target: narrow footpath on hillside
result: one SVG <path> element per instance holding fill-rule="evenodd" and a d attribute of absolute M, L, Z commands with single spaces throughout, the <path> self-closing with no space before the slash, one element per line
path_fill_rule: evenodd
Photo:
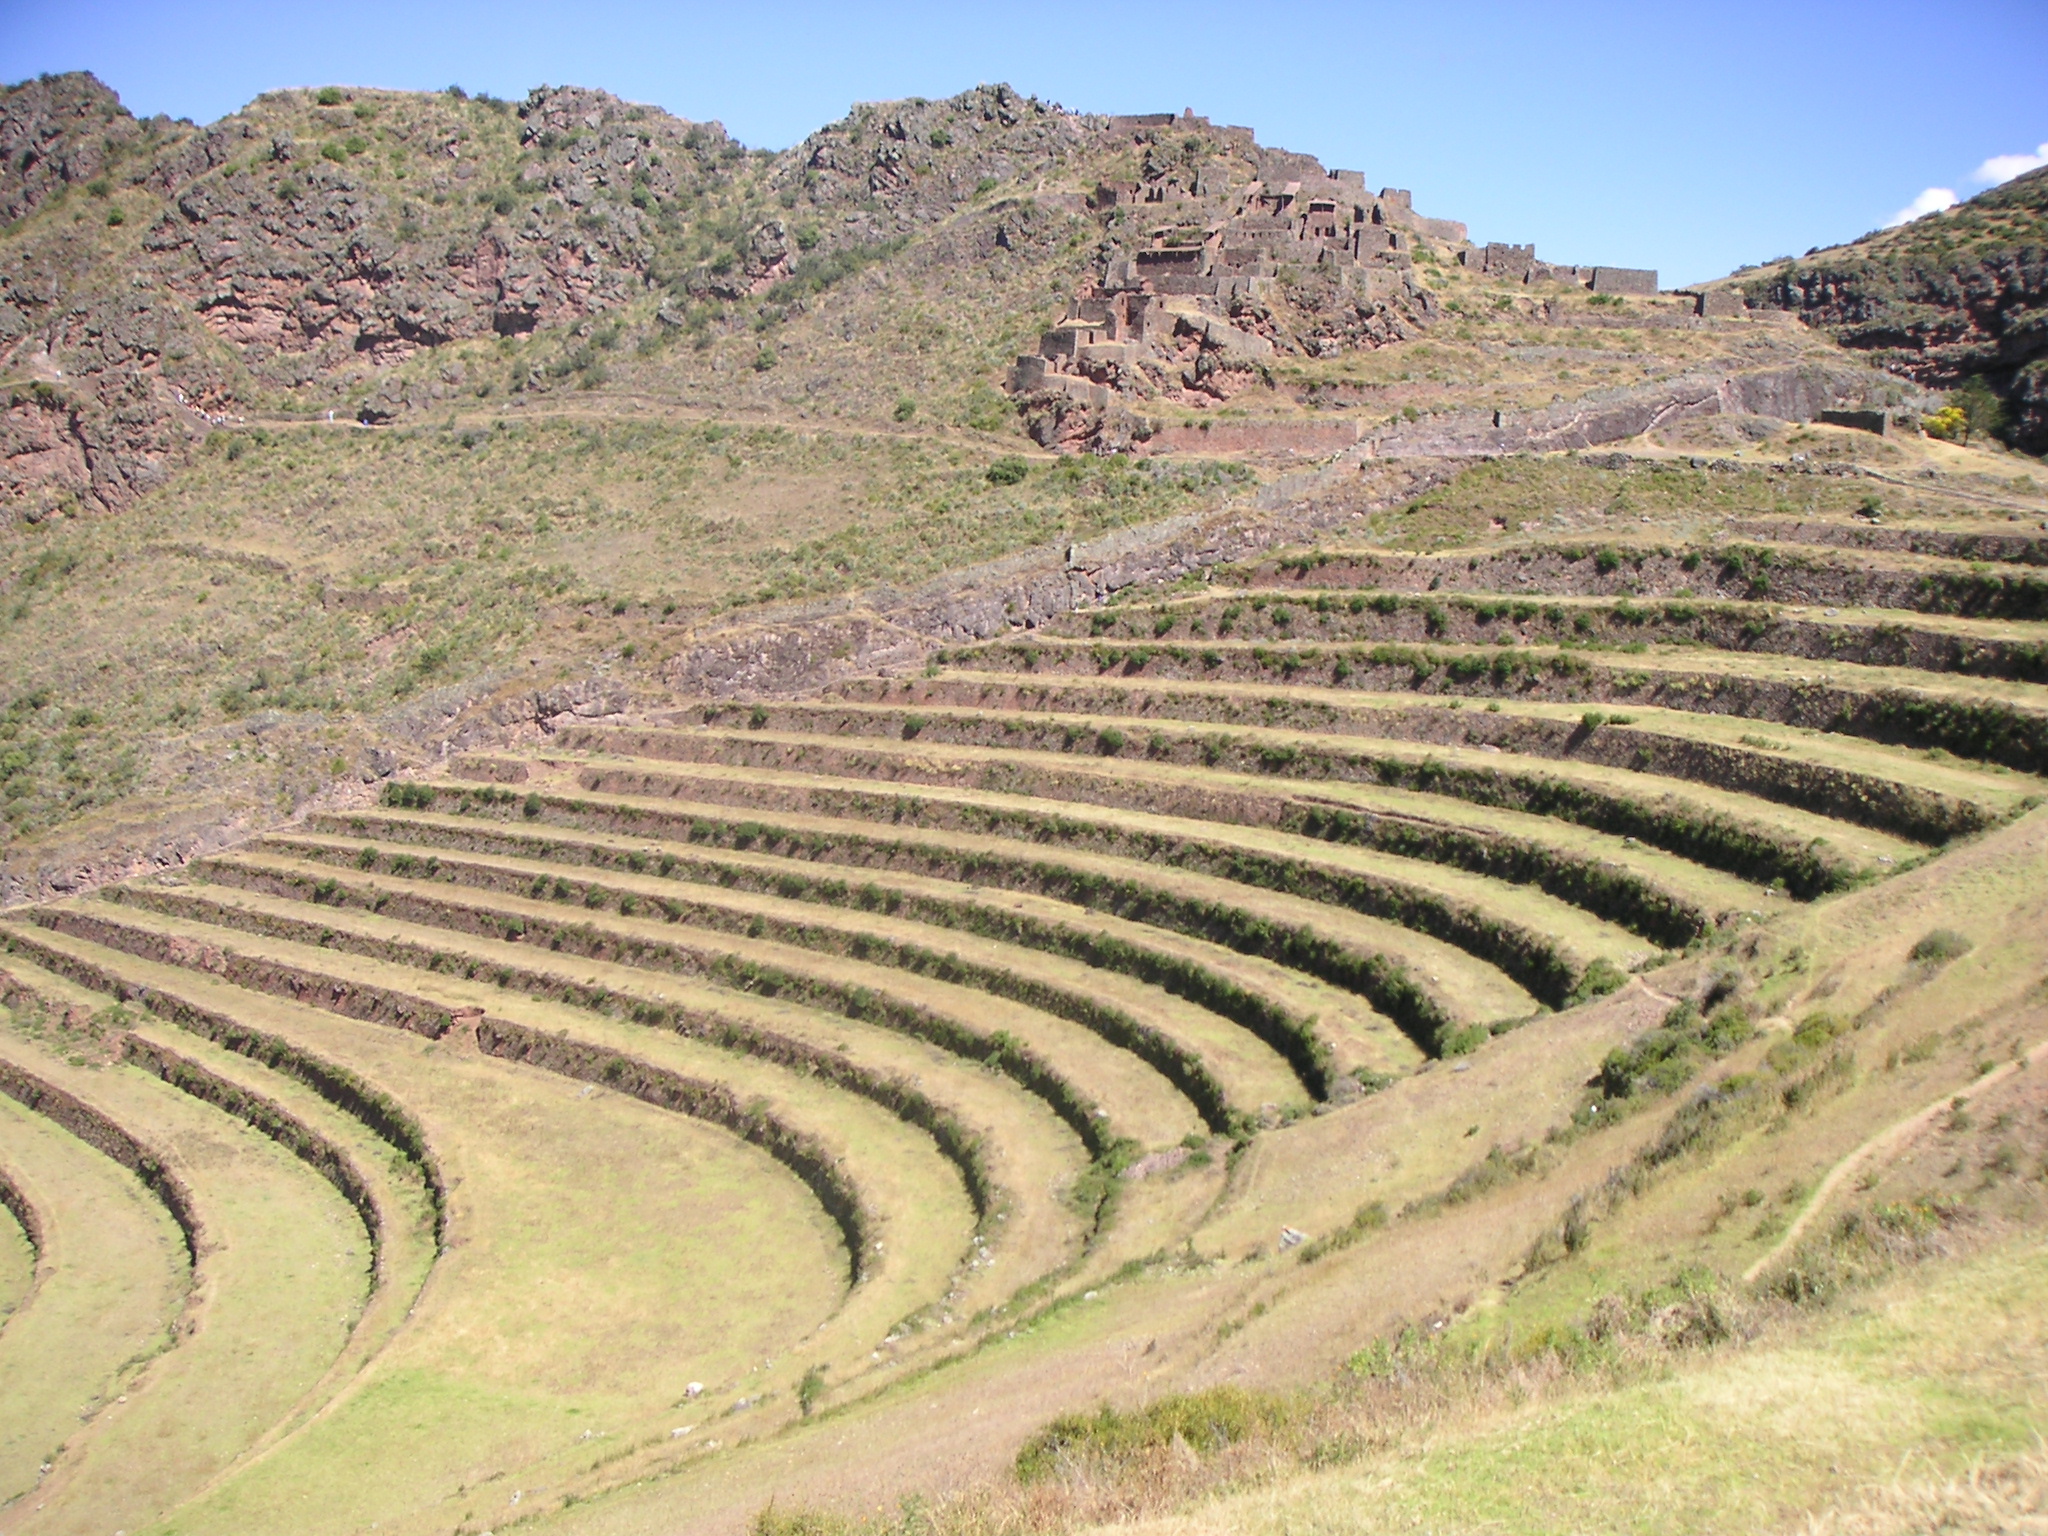
<path fill-rule="evenodd" d="M 1947 1092 L 1914 1113 L 1882 1129 L 1855 1148 L 1831 1169 L 1777 1243 L 1743 1272 L 1742 1281 L 1752 1284 L 1767 1268 L 1788 1253 L 1825 1208 L 1835 1191 L 1852 1175 L 1882 1157 L 1900 1150 L 1940 1115 L 1948 1113 L 2020 1071 L 2031 1067 L 2048 1054 L 2048 1040 L 2043 1040 L 2022 1058 L 2002 1063 L 1959 1092 Z"/>

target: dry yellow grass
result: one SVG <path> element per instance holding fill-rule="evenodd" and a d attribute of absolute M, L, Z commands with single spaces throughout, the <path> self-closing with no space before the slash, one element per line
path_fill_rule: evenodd
<path fill-rule="evenodd" d="M 0 1500 L 27 1496 L 39 1481 L 38 1468 L 80 1435 L 82 1420 L 125 1389 L 137 1368 L 168 1344 L 187 1292 L 189 1272 L 181 1237 L 164 1210 L 125 1169 L 12 1100 L 0 1096 L 0 1167 L 35 1210 L 42 1229 L 43 1252 L 33 1281 L 0 1331 Z M 16 1235 L 20 1256 L 26 1260 L 26 1241 Z"/>
<path fill-rule="evenodd" d="M 666 1424 L 688 1381 L 701 1378 L 724 1404 L 755 1386 L 755 1374 L 779 1341 L 810 1333 L 838 1307 L 846 1269 L 837 1233 L 800 1184 L 767 1157 L 710 1128 L 556 1076 L 454 1052 L 427 1040 L 231 987 L 210 977 L 43 934 L 49 944 L 94 957 L 125 978 L 232 1014 L 356 1072 L 417 1114 L 452 1186 L 449 1246 L 409 1323 L 328 1414 L 180 1518 L 195 1531 L 244 1531 L 285 1510 L 296 1529 L 345 1530 L 453 1500 L 479 1465 L 501 1465 L 540 1485 L 591 1459 L 590 1429 L 607 1451 L 631 1425 Z M 358 1473 L 365 1457 L 405 1469 L 403 1477 L 365 1481 Z M 777 1256 L 768 1284 L 751 1256 Z"/>
<path fill-rule="evenodd" d="M 203 1229 L 187 1332 L 75 1435 L 14 1526 L 28 1532 L 140 1527 L 162 1518 L 253 1446 L 273 1423 L 289 1415 L 346 1346 L 367 1295 L 370 1244 L 362 1223 L 331 1185 L 261 1134 L 131 1067 L 77 1068 L 11 1033 L 0 1036 L 0 1058 L 83 1099 L 162 1154 L 192 1194 Z"/>
<path fill-rule="evenodd" d="M 2048 1272 L 2036 1242 L 2020 1242 L 1936 1273 L 1910 1276 L 1879 1293 L 1867 1309 L 1762 1348 L 1719 1355 L 1673 1375 L 1603 1393 L 1569 1391 L 1519 1407 L 1502 1404 L 1475 1424 L 1435 1424 L 1341 1471 L 1288 1478 L 1174 1514 L 1116 1527 L 1161 1536 L 1313 1529 L 1340 1532 L 1424 1527 L 1444 1531 L 1724 1531 L 1732 1528 L 1854 1532 L 1906 1530 L 2026 1531 L 2039 1521 L 2038 1442 L 2045 1426 L 2034 1385 L 2048 1365 L 2048 1337 L 2040 1329 Z"/>

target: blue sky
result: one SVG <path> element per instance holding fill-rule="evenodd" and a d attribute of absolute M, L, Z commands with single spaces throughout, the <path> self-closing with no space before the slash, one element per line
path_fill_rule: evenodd
<path fill-rule="evenodd" d="M 0 0 L 0 79 L 90 68 L 136 111 L 211 120 L 272 87 L 331 83 L 434 89 L 451 83 L 514 98 L 539 82 L 589 84 L 696 119 L 718 119 L 747 144 L 782 148 L 862 100 L 945 95 L 996 79 L 1080 110 L 1193 110 L 1258 129 L 1259 138 L 1412 190 L 1419 211 L 1468 221 L 1476 238 L 1530 241 L 1549 259 L 1658 267 L 1667 284 L 1719 275 L 1740 264 L 1857 236 L 1913 205 L 1982 189 L 1976 171 L 1997 157 L 2047 155 L 2048 12 L 2045 0 L 1759 4 L 1742 0 L 1680 13 L 1658 4 L 1289 4 L 976 4 L 869 6 L 582 3 L 258 5 L 241 0 Z"/>

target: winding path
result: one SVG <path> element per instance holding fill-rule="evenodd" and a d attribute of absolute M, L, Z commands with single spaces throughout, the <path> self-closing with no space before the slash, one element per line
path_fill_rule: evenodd
<path fill-rule="evenodd" d="M 1769 1266 L 1789 1251 L 1826 1205 L 1832 1195 L 1848 1177 L 1882 1155 L 1901 1147 L 1942 1113 L 1999 1082 L 2048 1055 L 2048 1040 L 2043 1040 L 2019 1060 L 2004 1062 L 1960 1091 L 1945 1093 L 1918 1111 L 1884 1128 L 1854 1149 L 1831 1169 L 1779 1241 L 1743 1272 L 1744 1283 L 1753 1282 Z"/>

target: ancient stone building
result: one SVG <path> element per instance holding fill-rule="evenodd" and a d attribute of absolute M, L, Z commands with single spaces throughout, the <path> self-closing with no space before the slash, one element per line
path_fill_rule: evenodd
<path fill-rule="evenodd" d="M 1087 201 L 1122 239 L 1095 284 L 1073 301 L 1062 320 L 1042 336 L 1037 352 L 1017 358 L 1008 383 L 1015 394 L 1061 396 L 1091 408 L 1162 388 L 1224 393 L 1220 376 L 1243 372 L 1274 353 L 1274 343 L 1253 318 L 1276 299 L 1280 275 L 1314 274 L 1354 313 L 1383 308 L 1399 294 L 1430 302 L 1409 280 L 1417 238 L 1457 248 L 1466 241 L 1463 224 L 1417 216 L 1405 188 L 1368 194 L 1362 172 L 1326 170 L 1310 157 L 1259 148 L 1248 129 L 1214 128 L 1191 114 L 1109 119 L 1111 128 L 1146 143 L 1160 130 L 1191 128 L 1237 152 L 1260 172 L 1248 181 L 1221 157 L 1194 166 L 1146 153 L 1146 174 L 1136 180 L 1100 183 Z"/>
<path fill-rule="evenodd" d="M 1464 253 L 1467 258 L 1466 265 L 1476 267 L 1483 273 L 1527 282 L 1531 268 L 1535 265 L 1533 244 L 1518 245 L 1489 242 L 1484 248 Z"/>
<path fill-rule="evenodd" d="M 1459 253 L 1460 264 L 1485 275 L 1526 284 L 1559 283 L 1590 289 L 1595 293 L 1653 295 L 1659 291 L 1656 270 L 1566 266 L 1536 260 L 1533 245 L 1516 245 L 1493 242 L 1483 247 L 1469 246 Z"/>
<path fill-rule="evenodd" d="M 1608 267 L 1597 267 L 1592 270 L 1590 285 L 1593 292 L 1600 294 L 1654 295 L 1658 292 L 1657 273 L 1654 269 L 1627 269 Z"/>

